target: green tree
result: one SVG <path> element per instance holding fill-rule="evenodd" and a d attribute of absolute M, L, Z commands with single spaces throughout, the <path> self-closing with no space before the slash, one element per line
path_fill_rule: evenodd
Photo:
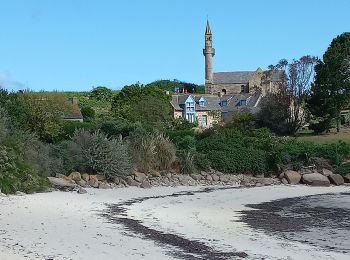
<path fill-rule="evenodd" d="M 95 99 L 99 101 L 110 101 L 112 99 L 113 95 L 113 94 L 112 90 L 106 87 L 102 86 L 100 86 L 93 88 L 93 89 L 90 93 L 90 98 Z"/>
<path fill-rule="evenodd" d="M 340 35 L 333 39 L 327 50 L 323 56 L 323 61 L 319 61 L 315 68 L 316 74 L 315 81 L 311 89 L 311 95 L 308 101 L 308 107 L 313 116 L 320 121 L 321 124 L 325 124 L 325 130 L 330 129 L 331 125 L 331 119 L 336 119 L 337 123 L 337 130 L 339 133 L 341 116 L 340 117 L 341 110 L 349 106 L 350 94 L 350 33 L 348 32 Z M 330 122 L 326 124 L 323 122 Z"/>
<path fill-rule="evenodd" d="M 133 122 L 141 122 L 142 124 L 149 125 L 154 127 L 161 128 L 169 125 L 172 119 L 170 100 L 170 96 L 166 95 L 164 91 L 154 86 L 146 86 L 138 84 L 134 84 L 129 86 L 125 86 L 114 98 L 112 104 L 112 111 L 116 117 L 124 118 Z"/>
<path fill-rule="evenodd" d="M 25 93 L 18 94 L 18 98 L 26 113 L 26 118 L 21 119 L 21 124 L 28 127 L 37 134 L 43 140 L 50 142 L 54 141 L 60 134 L 62 129 L 63 123 L 63 114 L 70 113 L 73 109 L 72 105 L 69 103 L 63 94 L 56 92 L 23 92 Z"/>

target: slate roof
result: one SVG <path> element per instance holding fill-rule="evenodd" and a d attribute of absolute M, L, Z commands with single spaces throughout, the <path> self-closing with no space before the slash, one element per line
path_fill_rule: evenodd
<path fill-rule="evenodd" d="M 254 74 L 256 72 L 254 71 L 238 71 L 234 72 L 221 72 L 213 73 L 213 82 L 219 84 L 245 83 L 246 84 Z"/>
<path fill-rule="evenodd" d="M 256 105 L 258 101 L 262 94 L 258 92 L 254 94 L 247 94 L 225 95 L 221 97 L 214 95 L 197 95 L 191 94 L 173 95 L 172 97 L 171 104 L 175 110 L 179 111 L 183 111 L 185 106 L 185 102 L 190 95 L 194 98 L 195 102 L 195 111 L 216 111 L 220 110 L 221 111 L 228 112 L 240 110 L 244 108 L 247 109 L 254 110 Z M 204 106 L 199 106 L 199 101 L 202 96 L 207 101 Z M 239 106 L 240 100 L 246 100 L 247 102 L 245 106 Z M 227 101 L 227 106 L 222 106 L 222 101 Z"/>
<path fill-rule="evenodd" d="M 189 94 L 185 94 L 183 95 L 174 95 L 173 94 L 171 103 L 174 109 L 182 111 L 185 105 L 185 103 L 188 97 L 191 96 L 195 99 L 195 110 L 198 111 L 206 111 L 221 110 L 220 102 L 220 98 L 218 96 L 212 95 L 199 95 Z M 206 101 L 205 105 L 203 106 L 199 106 L 199 101 L 202 96 Z"/>
<path fill-rule="evenodd" d="M 247 84 L 256 71 L 235 71 L 233 72 L 219 72 L 213 73 L 213 83 L 216 84 Z M 276 70 L 271 73 L 270 78 L 271 81 L 276 82 L 280 81 L 283 79 L 283 75 L 284 71 L 282 70 Z M 269 73 L 269 71 L 264 71 L 264 73 Z"/>

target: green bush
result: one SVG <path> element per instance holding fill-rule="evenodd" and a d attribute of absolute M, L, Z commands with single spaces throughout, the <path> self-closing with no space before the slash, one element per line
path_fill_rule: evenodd
<path fill-rule="evenodd" d="M 176 148 L 174 144 L 167 138 L 162 135 L 147 134 L 142 136 L 138 136 L 131 139 L 130 143 L 130 147 L 131 153 L 133 157 L 134 164 L 137 169 L 144 172 L 148 172 L 152 170 L 152 169 L 163 170 L 169 169 L 174 162 L 176 158 Z"/>
<path fill-rule="evenodd" d="M 194 163 L 194 154 L 190 151 L 182 151 L 179 153 L 179 157 L 180 171 L 182 174 L 192 174 L 196 172 L 197 170 Z"/>
<path fill-rule="evenodd" d="M 86 121 L 90 121 L 94 119 L 95 115 L 95 111 L 92 107 L 88 106 L 84 106 L 81 108 L 81 112 L 84 120 Z"/>
<path fill-rule="evenodd" d="M 124 175 L 131 173 L 131 162 L 129 157 L 127 144 L 122 140 L 114 138 L 108 138 L 105 134 L 98 131 L 91 133 L 83 129 L 77 129 L 71 139 L 72 140 L 62 144 L 61 148 L 61 152 L 64 162 L 64 166 L 67 173 L 73 170 L 84 172 L 104 174 L 105 176 Z"/>
<path fill-rule="evenodd" d="M 346 174 L 350 174 L 350 163 L 348 162 L 349 163 L 345 163 L 337 167 L 335 171 L 335 174 L 339 174 L 343 176 L 348 175 Z"/>

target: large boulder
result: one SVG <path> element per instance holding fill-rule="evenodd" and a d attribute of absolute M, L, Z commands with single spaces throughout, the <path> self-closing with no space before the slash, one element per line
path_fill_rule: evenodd
<path fill-rule="evenodd" d="M 90 175 L 86 173 L 85 173 L 81 175 L 82 179 L 87 182 L 89 181 Z"/>
<path fill-rule="evenodd" d="M 98 181 L 105 181 L 106 180 L 106 176 L 102 174 L 96 174 L 96 177 Z"/>
<path fill-rule="evenodd" d="M 337 185 L 337 186 L 342 185 L 344 184 L 344 180 L 342 176 L 338 174 L 332 174 L 328 176 L 329 179 L 332 184 Z"/>
<path fill-rule="evenodd" d="M 97 175 L 91 175 L 90 174 L 88 183 L 91 187 L 98 188 L 99 184 L 99 182 L 96 176 Z"/>
<path fill-rule="evenodd" d="M 108 183 L 104 182 L 99 182 L 98 187 L 100 189 L 110 189 L 111 187 Z"/>
<path fill-rule="evenodd" d="M 350 173 L 348 174 L 343 177 L 345 182 L 346 183 L 350 183 Z"/>
<path fill-rule="evenodd" d="M 284 176 L 288 181 L 289 184 L 298 184 L 300 182 L 301 178 L 301 174 L 295 171 L 289 170 L 288 170 L 284 172 Z"/>
<path fill-rule="evenodd" d="M 329 186 L 330 184 L 330 183 L 329 179 L 325 176 L 319 173 L 312 173 L 308 174 L 304 174 L 302 177 L 303 184 L 304 183 L 313 186 Z"/>
<path fill-rule="evenodd" d="M 220 180 L 220 176 L 219 176 L 216 174 L 212 174 L 212 180 L 217 182 L 218 181 Z"/>
<path fill-rule="evenodd" d="M 52 177 L 48 177 L 49 182 L 55 187 L 58 188 L 73 188 L 77 186 L 75 183 L 73 183 L 69 180 L 64 179 L 60 178 Z"/>
<path fill-rule="evenodd" d="M 77 184 L 82 187 L 86 187 L 87 183 L 87 182 L 83 180 L 78 180 L 80 181 L 76 181 Z"/>
<path fill-rule="evenodd" d="M 202 175 L 198 174 L 191 174 L 190 177 L 195 180 L 198 181 L 202 179 Z"/>
<path fill-rule="evenodd" d="M 135 172 L 134 175 L 134 179 L 138 182 L 142 183 L 147 177 L 146 174 L 145 174 L 141 172 Z"/>
<path fill-rule="evenodd" d="M 67 177 L 77 182 L 78 181 L 80 181 L 82 179 L 81 176 L 80 172 L 73 172 Z"/>
<path fill-rule="evenodd" d="M 141 183 L 140 187 L 143 188 L 151 188 L 151 183 L 150 185 L 149 181 L 145 180 Z"/>
<path fill-rule="evenodd" d="M 130 186 L 139 186 L 140 183 L 136 181 L 130 176 L 129 175 L 126 179 L 126 183 Z"/>
<path fill-rule="evenodd" d="M 323 167 L 322 172 L 323 175 L 328 177 L 334 173 L 330 170 L 325 168 L 324 169 Z"/>

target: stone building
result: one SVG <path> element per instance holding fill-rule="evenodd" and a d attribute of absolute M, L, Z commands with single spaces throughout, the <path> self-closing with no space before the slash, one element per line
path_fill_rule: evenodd
<path fill-rule="evenodd" d="M 205 47 L 203 50 L 203 54 L 205 57 L 205 88 L 207 94 L 216 94 L 221 93 L 222 95 L 229 94 L 236 94 L 245 93 L 254 94 L 255 92 L 259 92 L 264 95 L 269 92 L 273 92 L 278 90 L 278 88 L 283 81 L 284 71 L 265 71 L 260 68 L 254 71 L 245 71 L 223 72 L 213 72 L 213 58 L 215 54 L 215 50 L 212 46 L 213 41 L 211 29 L 208 20 L 207 23 L 205 33 Z"/>

